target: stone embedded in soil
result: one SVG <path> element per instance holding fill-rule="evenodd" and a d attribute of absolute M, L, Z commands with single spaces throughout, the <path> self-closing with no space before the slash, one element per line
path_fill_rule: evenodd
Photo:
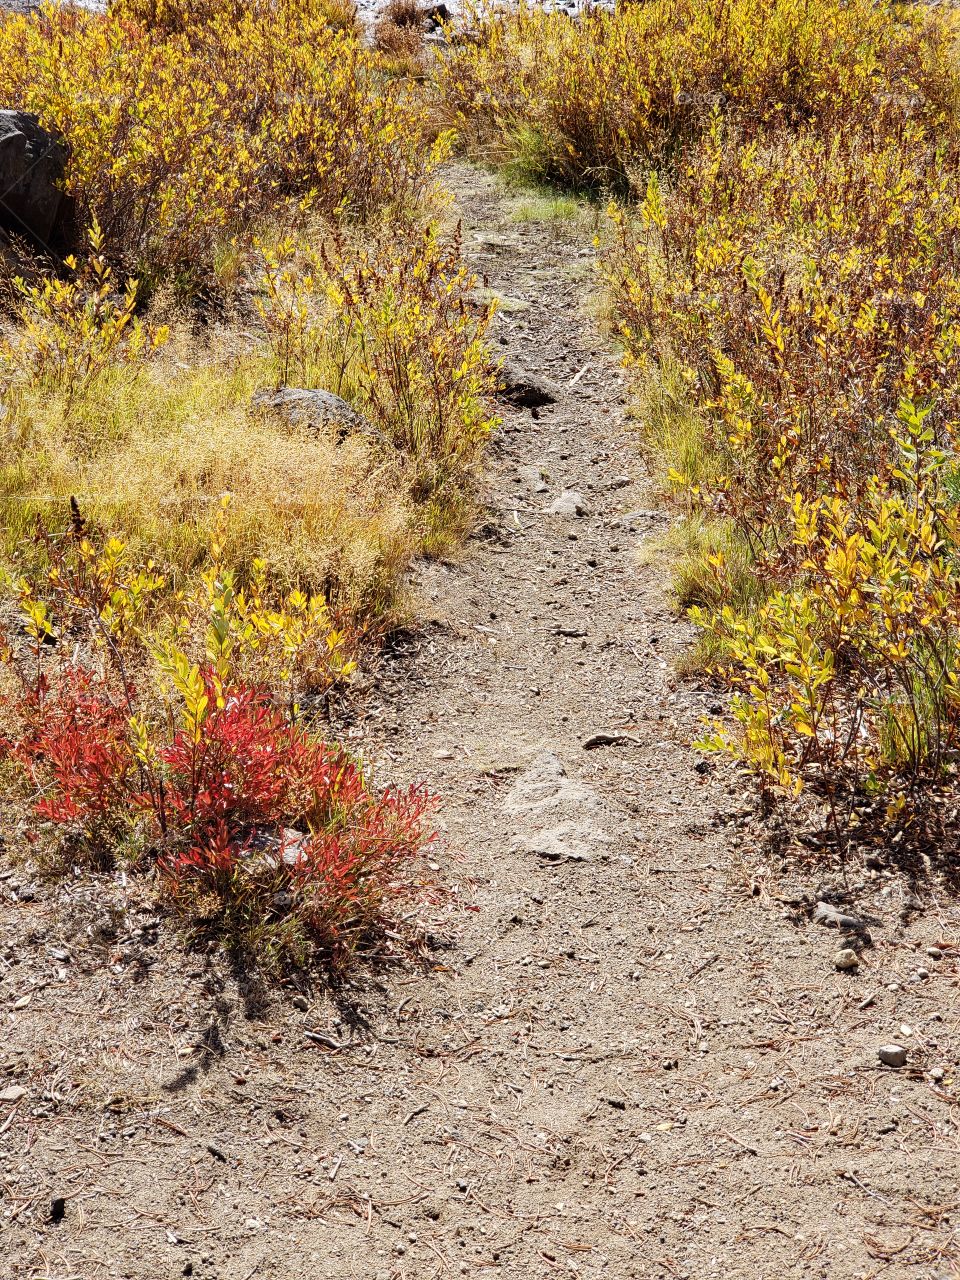
<path fill-rule="evenodd" d="M 386 446 L 390 444 L 386 437 L 342 398 L 327 390 L 282 387 L 278 389 L 256 392 L 251 403 L 254 408 L 274 413 L 292 426 L 311 432 L 332 430 L 340 440 L 352 433 L 363 434 Z"/>
<path fill-rule="evenodd" d="M 825 901 L 818 901 L 815 907 L 813 917 L 814 922 L 831 928 L 835 928 L 846 931 L 862 933 L 865 929 L 864 922 L 857 916 L 842 912 Z"/>
<path fill-rule="evenodd" d="M 16 1103 L 26 1095 L 26 1090 L 23 1086 L 14 1085 L 6 1088 L 0 1091 L 0 1103 Z"/>
<path fill-rule="evenodd" d="M 515 843 L 515 848 L 524 852 L 532 853 L 549 861 L 562 862 L 585 862 L 593 859 L 588 847 L 590 843 L 602 839 L 605 843 L 606 839 L 589 828 L 573 823 L 564 823 L 550 830 L 538 832 L 524 838 Z"/>
<path fill-rule="evenodd" d="M 544 479 L 544 475 L 540 466 L 536 464 L 522 466 L 518 468 L 518 477 L 527 487 L 538 493 L 547 492 L 548 487 Z"/>
<path fill-rule="evenodd" d="M 855 951 L 850 948 L 843 948 L 835 953 L 833 960 L 835 968 L 841 971 L 855 970 L 859 967 L 860 961 Z"/>
<path fill-rule="evenodd" d="M 549 378 L 526 369 L 516 361 L 504 360 L 499 373 L 500 390 L 499 398 L 519 407 L 536 408 L 554 404 L 560 396 L 559 388 Z"/>
<path fill-rule="evenodd" d="M 894 1068 L 901 1068 L 906 1064 L 907 1058 L 907 1052 L 905 1048 L 897 1044 L 888 1044 L 879 1047 L 878 1052 L 878 1057 L 883 1064 Z"/>
<path fill-rule="evenodd" d="M 590 514 L 582 494 L 575 490 L 569 489 L 563 491 L 559 497 L 547 508 L 548 513 L 560 515 L 581 517 Z"/>
<path fill-rule="evenodd" d="M 552 862 L 587 862 L 600 853 L 606 853 L 612 839 L 605 829 L 608 824 L 607 810 L 594 790 L 569 778 L 561 761 L 551 752 L 543 752 L 523 771 L 504 801 L 505 812 L 516 820 L 512 847 L 518 853 L 531 854 Z"/>

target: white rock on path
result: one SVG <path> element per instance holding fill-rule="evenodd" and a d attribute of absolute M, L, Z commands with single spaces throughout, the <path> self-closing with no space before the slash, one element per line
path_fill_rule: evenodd
<path fill-rule="evenodd" d="M 562 492 L 547 509 L 548 513 L 561 515 L 582 517 L 589 514 L 589 510 L 581 493 L 575 490 L 567 489 Z"/>
<path fill-rule="evenodd" d="M 555 862 L 587 862 L 606 849 L 612 841 L 606 829 L 612 821 L 602 801 L 593 789 L 569 778 L 561 761 L 552 752 L 542 752 L 519 777 L 504 802 L 505 812 L 516 819 L 512 844 L 515 851 L 530 854 Z"/>

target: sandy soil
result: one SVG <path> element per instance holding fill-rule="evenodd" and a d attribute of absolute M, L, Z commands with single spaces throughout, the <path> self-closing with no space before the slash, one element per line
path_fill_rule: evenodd
<path fill-rule="evenodd" d="M 559 402 L 541 410 L 509 409 L 493 450 L 489 516 L 459 564 L 424 567 L 417 580 L 423 624 L 386 655 L 376 694 L 356 710 L 350 731 L 399 782 L 425 776 L 442 798 L 443 840 L 435 855 L 457 892 L 435 927 L 427 965 L 379 969 L 345 990 L 265 993 L 214 955 L 188 955 L 139 889 L 99 882 L 68 896 L 0 858 L 0 1099 L 0 1140 L 0 1275 L 21 1280 L 301 1277 L 413 1280 L 446 1277 L 824 1277 L 960 1277 L 958 1119 L 958 905 L 907 883 L 881 856 L 843 880 L 769 855 L 748 785 L 734 771 L 704 763 L 691 745 L 716 691 L 677 679 L 673 666 L 691 639 L 667 601 L 668 564 L 655 545 L 669 518 L 652 508 L 623 422 L 626 385 L 590 314 L 591 228 L 577 221 L 514 221 L 517 203 L 483 173 L 453 169 L 470 258 L 508 300 L 497 331 L 504 353 L 560 384 Z M 814 900 L 825 897 L 868 918 L 870 936 L 856 973 L 833 968 L 840 935 L 810 918 Z M 884 1067 L 877 1048 L 893 1040 L 908 1050 L 905 1068 Z M 581 515 L 548 512 L 566 490 L 578 492 Z M 600 730 L 622 740 L 585 749 Z"/>

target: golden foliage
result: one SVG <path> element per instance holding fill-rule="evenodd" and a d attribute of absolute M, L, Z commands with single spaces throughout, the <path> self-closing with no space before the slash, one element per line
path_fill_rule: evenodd
<path fill-rule="evenodd" d="M 469 140 L 528 177 L 540 177 L 595 189 L 624 184 L 637 166 L 669 160 L 677 147 L 698 138 L 715 107 L 748 123 L 753 132 L 814 120 L 823 128 L 837 128 L 853 115 L 866 122 L 897 119 L 906 114 L 936 117 L 956 99 L 956 78 L 945 57 L 947 30 L 912 7 L 843 0 L 649 0 L 608 10 L 588 9 L 576 20 L 525 2 L 511 12 L 488 10 L 475 15 L 467 34 L 437 66 L 436 83 L 442 110 Z"/>
<path fill-rule="evenodd" d="M 67 191 L 75 199 L 79 225 L 99 223 L 112 256 L 120 256 L 129 271 L 153 280 L 169 274 L 194 278 L 208 274 L 218 244 L 245 233 L 286 200 L 329 217 L 362 219 L 382 210 L 410 208 L 424 201 L 448 140 L 428 143 L 422 106 L 406 84 L 384 76 L 378 59 L 352 27 L 332 24 L 325 7 L 291 2 L 259 6 L 201 5 L 202 21 L 155 27 L 122 4 L 105 16 L 63 7 L 0 22 L 0 100 L 38 114 L 43 125 L 63 135 L 69 147 Z"/>
<path fill-rule="evenodd" d="M 704 745 L 731 751 L 776 785 L 796 792 L 809 782 L 828 799 L 837 830 L 869 795 L 899 795 L 903 786 L 950 773 L 960 728 L 960 577 L 960 493 L 956 457 L 960 410 L 960 140 L 952 97 L 955 72 L 943 26 L 881 5 L 863 16 L 863 40 L 817 51 L 816 25 L 831 34 L 849 18 L 819 3 L 810 7 L 810 40 L 798 48 L 799 68 L 784 70 L 783 93 L 766 99 L 728 67 L 726 96 L 706 113 L 694 137 L 679 134 L 672 164 L 635 179 L 633 203 L 610 208 L 610 232 L 602 255 L 613 323 L 644 395 L 642 437 L 666 483 L 687 510 L 692 531 L 679 585 L 703 634 L 712 670 L 734 689 L 734 727 L 714 724 Z M 911 809 L 897 798 L 889 812 L 901 822 Z"/>

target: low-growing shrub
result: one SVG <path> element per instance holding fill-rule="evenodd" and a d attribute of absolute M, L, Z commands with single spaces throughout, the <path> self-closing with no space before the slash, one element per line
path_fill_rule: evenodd
<path fill-rule="evenodd" d="M 421 788 L 375 794 L 358 760 L 321 737 L 309 712 L 318 693 L 349 677 L 353 665 L 346 634 L 334 628 L 324 601 L 297 594 L 271 599 L 262 565 L 249 592 L 243 592 L 219 559 L 223 524 L 214 539 L 210 567 L 195 590 L 179 599 L 173 613 L 153 611 L 165 584 L 152 565 L 128 569 L 123 547 L 114 540 L 96 548 L 76 508 L 72 528 L 61 540 L 45 534 L 51 568 L 42 584 L 19 580 L 18 595 L 27 643 L 8 638 L 5 655 L 17 682 L 5 702 L 5 755 L 25 772 L 37 816 L 56 829 L 71 864 L 153 866 L 168 899 L 219 928 L 234 945 L 256 945 L 269 962 L 272 950 L 301 961 L 317 948 L 339 962 L 373 929 L 409 874 L 409 862 L 429 837 L 424 822 L 428 801 Z"/>
<path fill-rule="evenodd" d="M 839 0 L 649 0 L 608 10 L 590 7 L 575 18 L 525 3 L 511 11 L 489 8 L 478 12 L 449 56 L 437 62 L 436 78 L 441 110 L 473 144 L 527 178 L 544 178 L 595 190 L 626 185 L 637 166 L 670 160 L 677 148 L 699 138 L 717 106 L 755 133 L 814 122 L 825 131 L 912 115 L 933 118 L 955 105 L 956 87 L 948 27 L 904 6 Z"/>
<path fill-rule="evenodd" d="M 167 327 L 147 325 L 137 315 L 138 284 L 130 279 L 121 298 L 117 297 L 113 273 L 103 254 L 103 235 L 96 225 L 89 233 L 90 253 L 80 268 L 76 259 L 68 256 L 64 265 L 74 278 L 45 277 L 40 283 L 27 285 L 21 278 L 14 283 L 18 295 L 13 339 L 0 342 L 0 373 L 8 380 L 19 380 L 29 386 L 62 392 L 69 401 L 117 365 L 134 364 L 164 345 L 169 334 Z"/>
<path fill-rule="evenodd" d="M 754 612 L 691 610 L 693 619 L 719 642 L 719 667 L 737 693 L 733 705 L 736 733 L 718 725 L 705 745 L 730 750 L 778 785 L 797 792 L 810 778 L 828 798 L 838 832 L 864 797 L 898 791 L 902 779 L 914 786 L 954 768 L 960 721 L 960 578 L 957 558 L 960 512 L 949 490 L 944 456 L 928 450 L 932 437 L 911 405 L 903 405 L 904 432 L 892 441 L 901 458 L 897 487 L 874 478 L 855 502 L 841 492 L 811 501 L 795 494 L 791 532 L 799 563 L 797 575 L 769 593 Z M 727 568 L 719 556 L 713 562 L 720 583 Z"/>
<path fill-rule="evenodd" d="M 473 278 L 462 263 L 457 240 L 401 220 L 351 236 L 331 228 L 317 232 L 321 248 L 288 239 L 262 257 L 261 333 L 227 326 L 199 332 L 175 311 L 166 325 L 135 314 L 136 290 L 132 282 L 120 299 L 96 238 L 93 257 L 65 279 L 23 286 L 9 339 L 0 343 L 0 383 L 6 451 L 0 465 L 1 548 L 10 556 L 30 535 L 37 516 L 74 495 L 103 526 L 121 534 L 136 550 L 188 575 L 203 557 L 210 511 L 225 491 L 235 496 L 226 555 L 237 568 L 262 551 L 286 585 L 313 587 L 369 624 L 388 623 L 399 602 L 404 571 L 414 554 L 443 552 L 463 533 L 474 513 L 477 472 L 490 428 L 494 379 L 486 338 L 491 308 L 472 302 Z M 286 383 L 326 389 L 349 400 L 374 429 L 349 433 L 300 426 L 254 406 L 256 391 Z"/>
<path fill-rule="evenodd" d="M 464 501 L 495 419 L 489 410 L 496 382 L 486 338 L 494 306 L 473 301 L 476 279 L 462 261 L 458 240 L 445 242 L 433 228 L 422 229 L 403 223 L 385 226 L 358 245 L 341 234 L 330 234 L 316 252 L 289 240 L 264 251 L 264 290 L 260 307 L 274 354 L 276 378 L 282 383 L 325 388 L 346 399 L 407 459 L 411 500 L 427 509 L 431 546 L 441 546 L 460 530 L 470 507 Z"/>
<path fill-rule="evenodd" d="M 783 528 L 794 489 L 811 496 L 841 485 L 854 495 L 873 475 L 888 473 L 889 436 L 903 398 L 937 404 L 929 424 L 943 445 L 960 413 L 956 328 L 960 307 L 960 216 L 953 193 L 960 162 L 957 148 L 908 123 L 891 136 L 858 133 L 826 137 L 815 131 L 760 144 L 728 136 L 717 117 L 712 132 L 668 185 L 650 177 L 634 217 L 614 210 L 616 235 L 604 261 L 618 328 L 630 361 L 674 399 L 654 435 L 669 454 L 674 481 L 738 522 L 745 538 L 759 551 Z"/>
<path fill-rule="evenodd" d="M 383 76 L 377 57 L 355 31 L 331 25 L 323 6 L 280 0 L 255 6 L 212 5 L 200 21 L 172 31 L 130 16 L 122 7 L 104 16 L 65 6 L 0 20 L 0 101 L 38 114 L 43 125 L 63 136 L 69 148 L 66 188 L 74 203 L 79 227 L 98 222 L 112 257 L 150 283 L 169 275 L 188 283 L 208 277 L 220 245 L 249 232 L 288 201 L 327 216 L 362 219 L 385 209 L 410 209 L 423 203 L 448 140 L 431 144 L 425 132 L 424 110 L 406 84 Z"/>
<path fill-rule="evenodd" d="M 818 122 L 770 135 L 732 129 L 716 111 L 708 134 L 686 152 L 671 174 L 644 178 L 632 208 L 615 208 L 603 262 L 616 329 L 640 388 L 641 436 L 663 482 L 688 514 L 688 537 L 678 585 L 702 633 L 709 667 L 734 690 L 733 727 L 715 724 L 704 745 L 729 750 L 777 786 L 797 793 L 807 783 L 825 798 L 839 848 L 867 809 L 905 823 L 923 807 L 924 787 L 949 781 L 956 767 L 960 635 L 956 447 L 960 413 L 960 226 L 955 190 L 960 163 L 956 132 L 909 120 L 833 132 Z"/>

